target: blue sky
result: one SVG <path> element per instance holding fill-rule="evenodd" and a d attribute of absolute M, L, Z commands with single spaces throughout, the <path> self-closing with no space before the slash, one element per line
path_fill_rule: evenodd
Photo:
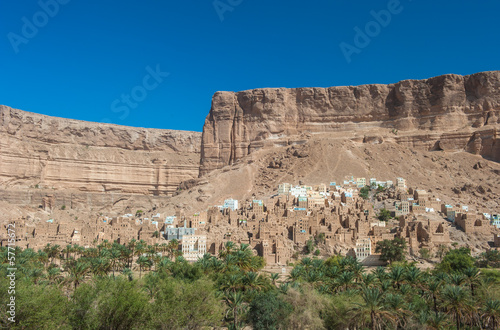
<path fill-rule="evenodd" d="M 321 87 L 378 83 L 391 83 L 406 79 L 421 79 L 448 73 L 466 74 L 499 69 L 500 43 L 498 20 L 500 1 L 445 1 L 409 0 L 372 1 L 323 0 L 307 1 L 219 0 L 140 1 L 54 0 L 1 0 L 0 5 L 0 104 L 47 115 L 133 126 L 201 131 L 206 116 L 209 112 L 213 93 L 220 90 L 236 91 L 266 87 Z"/>

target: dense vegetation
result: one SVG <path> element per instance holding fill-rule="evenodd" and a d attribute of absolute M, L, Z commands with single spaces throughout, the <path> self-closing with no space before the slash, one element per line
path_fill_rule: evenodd
<path fill-rule="evenodd" d="M 133 241 L 126 246 L 105 242 L 96 248 L 85 249 L 77 246 L 58 247 L 49 245 L 38 253 L 30 249 L 16 251 L 16 325 L 9 324 L 6 313 L 9 282 L 7 278 L 8 256 L 5 247 L 0 250 L 1 326 L 20 329 L 192 329 L 224 326 L 235 330 L 250 324 L 254 329 L 383 329 L 499 328 L 500 320 L 500 279 L 497 270 L 475 268 L 490 266 L 498 261 L 499 252 L 489 252 L 474 260 L 465 248 L 448 250 L 433 271 L 422 271 L 410 263 L 393 261 L 388 267 L 381 267 L 369 272 L 352 257 L 333 256 L 325 260 L 307 257 L 298 262 L 287 277 L 260 272 L 264 265 L 263 259 L 254 255 L 247 245 L 238 246 L 229 241 L 217 257 L 206 255 L 196 263 L 188 263 L 177 252 L 177 242 L 171 242 L 167 245 L 147 246 L 142 242 Z M 130 271 L 136 265 L 139 271 Z"/>

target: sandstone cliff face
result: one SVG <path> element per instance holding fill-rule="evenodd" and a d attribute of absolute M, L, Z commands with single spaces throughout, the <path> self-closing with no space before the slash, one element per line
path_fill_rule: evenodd
<path fill-rule="evenodd" d="M 408 80 L 388 85 L 369 85 L 330 88 L 260 89 L 238 92 L 218 92 L 214 95 L 210 112 L 205 121 L 202 138 L 200 175 L 232 163 L 257 149 L 267 146 L 301 143 L 302 134 L 333 132 L 338 134 L 339 138 L 366 139 L 366 136 L 375 135 L 367 141 L 390 141 L 428 150 L 438 149 L 453 150 L 463 150 L 495 160 L 500 161 L 499 123 L 500 113 L 500 70 L 464 76 L 450 74 L 424 80 Z"/>
<path fill-rule="evenodd" d="M 37 188 L 72 189 L 84 192 L 109 192 L 157 195 L 168 195 L 175 191 L 180 182 L 198 177 L 201 133 L 180 131 L 136 128 L 107 124 L 86 122 L 52 117 L 22 111 L 0 105 L 0 188 L 15 189 Z"/>

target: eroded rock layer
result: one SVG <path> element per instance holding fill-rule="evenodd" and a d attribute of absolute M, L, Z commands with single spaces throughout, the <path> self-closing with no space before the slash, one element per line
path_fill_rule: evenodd
<path fill-rule="evenodd" d="M 175 191 L 180 182 L 197 177 L 199 168 L 201 132 L 194 132 L 136 128 L 107 124 L 88 122 L 52 117 L 21 111 L 0 105 L 0 187 L 10 189 L 42 188 L 47 189 L 72 189 L 83 192 L 111 192 L 131 194 L 142 194 L 162 196 L 168 195 Z"/>
<path fill-rule="evenodd" d="M 427 150 L 453 150 L 470 152 L 500 162 L 500 144 L 499 140 L 500 126 L 500 70 L 464 76 L 450 74 L 424 80 L 407 80 L 388 85 L 370 85 L 322 88 L 260 89 L 238 92 L 218 92 L 214 95 L 210 112 L 206 119 L 202 136 L 200 176 L 232 163 L 261 147 L 302 143 L 301 134 L 335 132 L 342 139 L 349 138 L 371 143 L 383 143 L 389 141 Z"/>

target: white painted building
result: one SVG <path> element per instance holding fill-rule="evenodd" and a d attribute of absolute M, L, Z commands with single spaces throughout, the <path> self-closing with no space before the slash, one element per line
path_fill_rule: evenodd
<path fill-rule="evenodd" d="M 223 209 L 227 209 L 228 208 L 234 211 L 237 210 L 238 210 L 238 200 L 230 199 L 228 199 L 224 201 Z"/>
<path fill-rule="evenodd" d="M 188 261 L 196 261 L 204 256 L 207 250 L 206 247 L 206 243 L 207 239 L 205 235 L 184 235 L 182 238 L 182 249 L 183 257 Z"/>
<path fill-rule="evenodd" d="M 371 255 L 371 242 L 370 238 L 361 238 L 356 240 L 356 247 L 355 251 L 356 255 L 356 259 L 361 262 L 369 256 Z"/>
<path fill-rule="evenodd" d="M 291 188 L 290 189 L 290 194 L 294 196 L 295 197 L 307 197 L 307 191 L 308 189 L 304 186 L 296 186 Z"/>

